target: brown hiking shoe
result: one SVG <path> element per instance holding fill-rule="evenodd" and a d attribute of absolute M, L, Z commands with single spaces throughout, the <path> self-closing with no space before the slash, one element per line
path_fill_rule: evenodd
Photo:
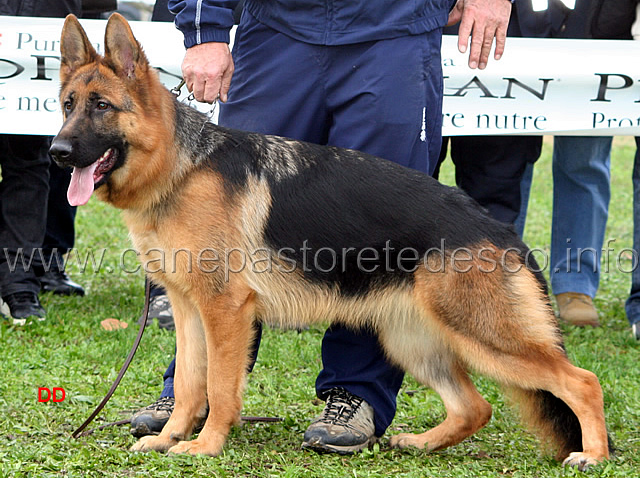
<path fill-rule="evenodd" d="M 134 436 L 139 438 L 148 435 L 158 435 L 168 421 L 175 407 L 175 397 L 161 397 L 153 403 L 135 412 L 130 421 L 130 433 Z M 207 417 L 206 415 L 200 418 L 194 429 L 194 433 L 199 433 L 204 426 Z"/>
<path fill-rule="evenodd" d="M 555 296 L 558 308 L 558 314 L 561 319 L 572 325 L 583 327 L 587 326 L 600 327 L 598 313 L 593 304 L 592 298 L 588 295 L 574 292 L 560 293 Z"/>
<path fill-rule="evenodd" d="M 302 447 L 321 453 L 327 453 L 350 454 L 367 448 L 376 442 L 374 419 L 374 410 L 365 400 L 352 394 L 343 388 L 333 388 L 328 393 L 326 405 L 320 417 L 314 420 L 305 433 Z"/>
<path fill-rule="evenodd" d="M 130 433 L 136 437 L 142 437 L 148 435 L 158 435 L 164 426 L 168 421 L 173 411 L 175 404 L 175 399 L 172 397 L 162 397 L 150 405 L 137 411 L 131 418 L 131 426 Z"/>

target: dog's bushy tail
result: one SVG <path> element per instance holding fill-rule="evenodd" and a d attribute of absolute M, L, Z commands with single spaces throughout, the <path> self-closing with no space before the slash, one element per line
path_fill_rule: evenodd
<path fill-rule="evenodd" d="M 505 387 L 505 392 L 509 398 L 519 410 L 523 420 L 530 430 L 536 434 L 541 442 L 544 451 L 554 455 L 557 460 L 562 461 L 572 452 L 582 451 L 582 431 L 578 418 L 567 404 L 548 391 L 540 390 L 530 390 L 514 387 Z"/>

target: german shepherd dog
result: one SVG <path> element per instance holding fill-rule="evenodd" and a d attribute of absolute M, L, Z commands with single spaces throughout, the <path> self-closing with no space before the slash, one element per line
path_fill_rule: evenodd
<path fill-rule="evenodd" d="M 174 413 L 160 434 L 139 439 L 132 450 L 219 455 L 231 427 L 239 420 L 254 320 L 293 326 L 327 321 L 375 331 L 390 360 L 436 391 L 446 406 L 446 420 L 422 434 L 397 434 L 390 439 L 391 446 L 436 450 L 455 445 L 484 426 L 491 418 L 491 406 L 481 397 L 469 378 L 470 369 L 495 380 L 516 400 L 526 420 L 564 463 L 584 469 L 609 457 L 609 441 L 604 419 L 603 394 L 596 375 L 570 364 L 541 274 L 529 251 L 512 229 L 496 221 L 460 190 L 442 185 L 429 176 L 359 152 L 223 128 L 207 121 L 207 116 L 179 102 L 161 83 L 123 17 L 113 13 L 106 26 L 104 56 L 97 54 L 75 16 L 67 17 L 61 36 L 60 100 L 65 120 L 50 149 L 58 164 L 75 168 L 67 196 L 72 204 L 86 204 L 92 193 L 121 210 L 142 261 L 149 264 L 173 255 L 176 263 L 149 273 L 152 280 L 166 288 L 175 314 L 177 345 Z M 189 441 L 195 425 L 205 414 L 210 409 L 199 438 Z"/>

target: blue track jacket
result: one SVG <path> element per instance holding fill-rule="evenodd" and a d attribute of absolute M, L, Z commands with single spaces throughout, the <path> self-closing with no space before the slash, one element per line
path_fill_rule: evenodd
<path fill-rule="evenodd" d="M 443 27 L 447 21 L 449 12 L 456 0 L 246 0 L 244 6 L 258 21 L 296 40 L 319 45 L 341 45 L 394 38 L 409 35 L 417 35 Z M 207 42 L 230 42 L 229 32 L 233 24 L 233 10 L 239 1 L 221 0 L 168 0 L 169 8 L 176 16 L 176 26 L 184 33 L 185 47 Z"/>

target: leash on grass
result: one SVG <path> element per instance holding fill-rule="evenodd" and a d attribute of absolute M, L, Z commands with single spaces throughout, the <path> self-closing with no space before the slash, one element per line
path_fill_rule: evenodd
<path fill-rule="evenodd" d="M 101 402 L 81 426 L 72 433 L 72 438 L 77 438 L 90 435 L 96 431 L 99 431 L 111 426 L 118 426 L 130 423 L 130 420 L 122 420 L 102 425 L 96 428 L 84 431 L 87 427 L 104 407 L 114 393 L 133 359 L 141 340 L 148 318 L 150 302 L 150 281 L 146 279 L 145 292 L 145 303 L 142 315 L 144 319 L 141 324 L 137 336 L 131 349 L 123 365 L 111 387 Z M 250 422 L 277 422 L 282 421 L 282 418 L 276 417 L 243 416 L 240 420 Z"/>
<path fill-rule="evenodd" d="M 145 280 L 145 303 L 143 311 L 143 320 L 133 345 L 125 361 L 111 387 L 101 402 L 80 427 L 73 432 L 72 437 L 77 439 L 81 436 L 87 436 L 93 433 L 97 429 L 93 429 L 82 432 L 94 419 L 104 407 L 114 393 L 127 370 L 134 356 L 141 341 L 148 317 L 150 300 L 150 280 Z M 122 421 L 112 423 L 104 425 L 98 428 L 100 430 L 112 425 L 120 425 L 130 422 L 122 420 Z"/>

